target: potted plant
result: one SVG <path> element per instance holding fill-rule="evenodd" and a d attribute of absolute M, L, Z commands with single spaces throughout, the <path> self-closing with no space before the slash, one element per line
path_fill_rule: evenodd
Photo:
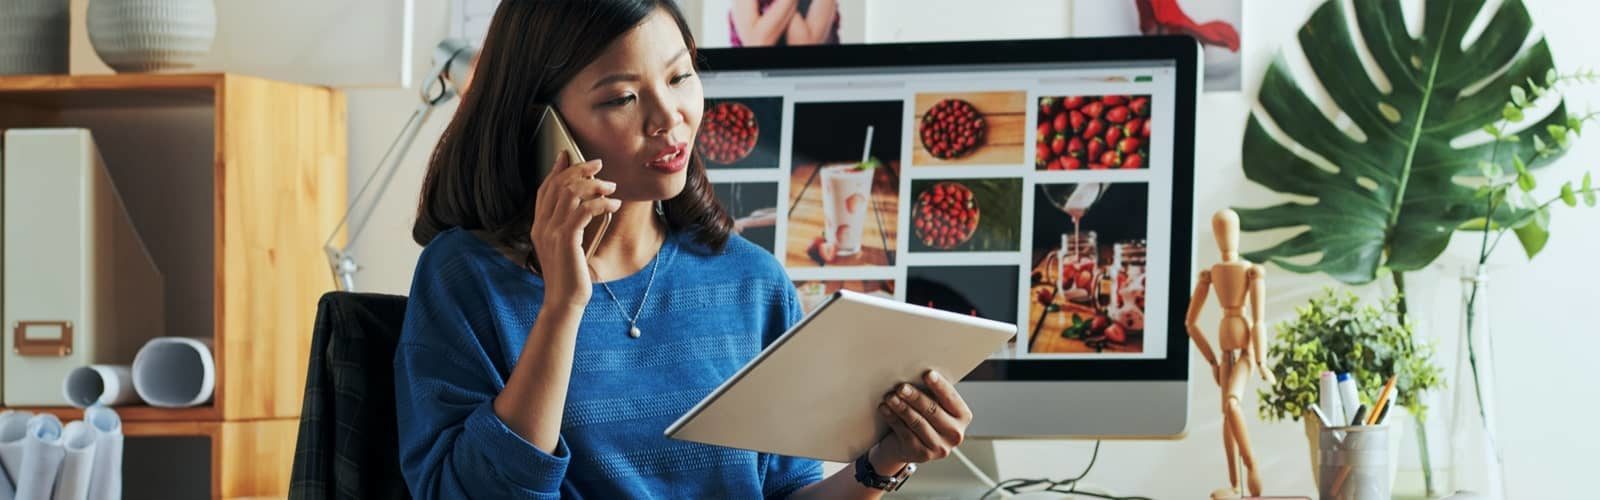
<path fill-rule="evenodd" d="M 1398 300 L 1392 297 L 1385 300 L 1382 308 L 1362 304 L 1356 295 L 1347 291 L 1341 296 L 1330 288 L 1297 309 L 1295 318 L 1276 325 L 1276 334 L 1269 343 L 1266 356 L 1276 382 L 1258 390 L 1260 415 L 1265 421 L 1300 420 L 1305 426 L 1314 478 L 1318 470 L 1319 424 L 1307 408 L 1319 402 L 1319 376 L 1323 371 L 1349 372 L 1361 388 L 1362 403 L 1372 407 L 1373 398 L 1391 375 L 1395 376 L 1398 393 L 1397 405 L 1418 419 L 1425 418 L 1426 410 L 1421 394 L 1442 387 L 1442 369 L 1433 362 L 1434 344 L 1417 340 L 1411 325 L 1398 321 Z M 1391 430 L 1391 474 L 1399 463 L 1392 456 L 1397 453 L 1400 436 Z M 1387 419 L 1392 422 L 1400 421 L 1398 411 L 1391 411 Z"/>

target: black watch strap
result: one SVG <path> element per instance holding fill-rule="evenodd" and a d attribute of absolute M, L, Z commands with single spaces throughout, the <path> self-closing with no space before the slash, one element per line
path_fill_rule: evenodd
<path fill-rule="evenodd" d="M 884 476 L 875 471 L 868 458 L 868 454 L 863 454 L 854 461 L 855 479 L 865 486 L 885 491 L 895 491 L 899 489 L 916 469 L 916 464 L 907 464 L 905 468 L 891 476 Z"/>

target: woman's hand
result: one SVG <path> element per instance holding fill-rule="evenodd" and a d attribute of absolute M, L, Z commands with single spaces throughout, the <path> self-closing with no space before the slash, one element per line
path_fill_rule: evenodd
<path fill-rule="evenodd" d="M 538 258 L 542 275 L 547 287 L 546 306 L 571 307 L 581 309 L 586 306 L 592 293 L 592 283 L 582 245 L 583 231 L 595 217 L 618 211 L 620 200 L 605 197 L 615 191 L 615 183 L 594 178 L 602 166 L 599 159 L 572 166 L 566 153 L 562 153 L 548 175 L 539 186 L 530 237 Z"/>
<path fill-rule="evenodd" d="M 953 383 L 932 369 L 924 375 L 929 390 L 921 390 L 909 384 L 902 384 L 889 394 L 879 406 L 879 411 L 887 420 L 892 432 L 869 451 L 868 458 L 877 472 L 884 475 L 895 474 L 908 463 L 921 463 L 944 458 L 957 446 L 963 442 L 965 431 L 972 419 L 972 414 L 964 400 L 957 392 Z"/>

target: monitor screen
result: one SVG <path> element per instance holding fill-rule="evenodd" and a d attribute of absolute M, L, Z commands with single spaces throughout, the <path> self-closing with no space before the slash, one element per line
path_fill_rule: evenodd
<path fill-rule="evenodd" d="M 806 310 L 841 288 L 1015 324 L 1019 335 L 964 380 L 1183 380 L 1187 353 L 1183 323 L 1189 289 L 1195 75 L 1193 42 L 1164 39 L 1102 39 L 709 50 L 701 52 L 706 103 L 697 145 L 717 195 L 743 237 L 774 253 L 794 281 Z"/>

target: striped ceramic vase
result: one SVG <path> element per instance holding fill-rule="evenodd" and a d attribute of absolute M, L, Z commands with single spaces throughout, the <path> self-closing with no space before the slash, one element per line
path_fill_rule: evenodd
<path fill-rule="evenodd" d="M 146 72 L 192 68 L 209 53 L 215 36 L 217 20 L 213 0 L 89 0 L 87 16 L 87 30 L 96 53 L 108 66 L 119 72 Z"/>

